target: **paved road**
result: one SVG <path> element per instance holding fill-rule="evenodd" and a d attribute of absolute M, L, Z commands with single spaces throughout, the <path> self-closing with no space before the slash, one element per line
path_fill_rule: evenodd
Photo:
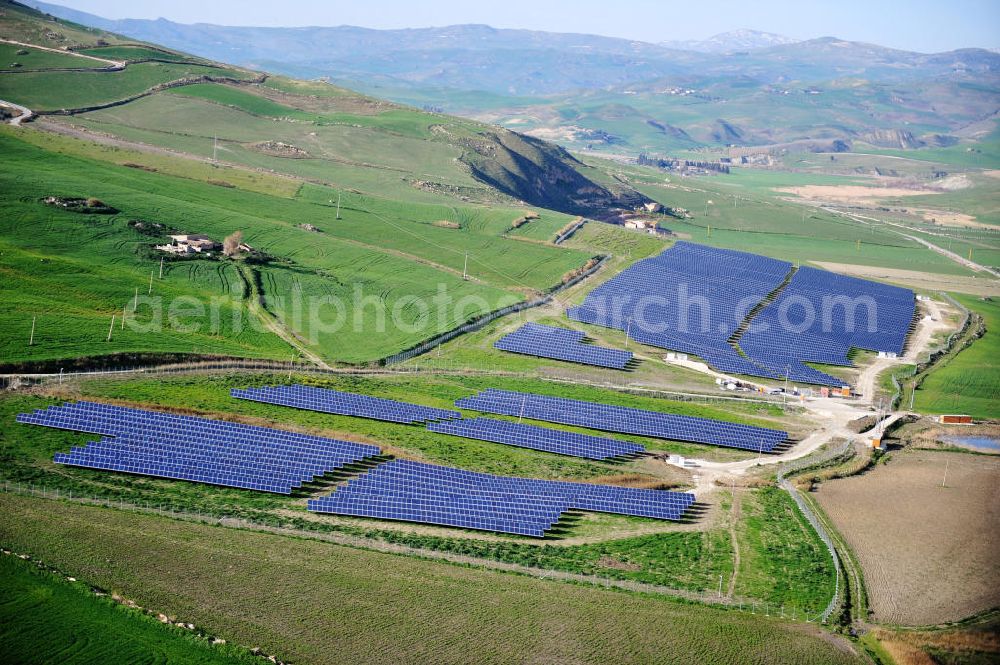
<path fill-rule="evenodd" d="M 975 272 L 985 272 L 995 277 L 1000 278 L 999 272 L 932 243 L 923 238 L 905 233 L 894 228 L 890 228 L 889 230 L 923 245 L 929 249 Z M 876 223 L 882 225 L 904 229 L 914 234 L 917 230 L 902 224 L 839 210 L 835 208 L 824 206 L 823 209 L 865 223 Z"/>

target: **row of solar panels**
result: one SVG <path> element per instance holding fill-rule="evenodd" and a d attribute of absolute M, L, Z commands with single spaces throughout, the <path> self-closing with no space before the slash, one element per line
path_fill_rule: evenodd
<path fill-rule="evenodd" d="M 266 428 L 89 402 L 77 402 L 18 415 L 18 422 L 105 435 L 102 439 L 54 456 L 60 464 L 285 494 L 332 471 L 380 455 L 378 447 Z M 694 498 L 688 494 L 494 476 L 399 460 L 381 465 L 329 496 L 309 502 L 312 510 L 540 536 L 567 510 L 578 509 L 678 520 Z M 618 446 L 614 452 L 642 450 L 633 444 L 565 433 L 580 444 Z M 526 432 L 545 429 L 493 421 L 502 432 Z M 482 418 L 464 422 L 481 424 Z"/>
<path fill-rule="evenodd" d="M 340 487 L 330 495 L 309 501 L 308 509 L 317 512 L 416 522 L 541 537 L 558 522 L 565 512 L 575 509 L 672 520 L 680 519 L 694 500 L 693 494 L 498 476 L 403 460 L 393 460 L 377 467 Z"/>
<path fill-rule="evenodd" d="M 465 419 L 457 412 L 371 398 L 325 389 L 290 386 L 231 391 L 234 397 L 244 397 L 258 401 L 304 409 L 406 423 L 428 421 L 427 429 L 436 432 L 591 459 L 605 460 L 644 453 L 642 446 L 609 438 L 590 436 L 548 428 L 484 418 Z M 578 426 L 603 431 L 737 448 L 761 452 L 770 452 L 787 439 L 787 432 L 709 419 L 677 415 L 525 393 L 488 389 L 479 394 L 456 401 L 458 407 L 484 412 Z"/>
<path fill-rule="evenodd" d="M 616 349 L 595 346 L 583 343 L 584 333 L 530 322 L 495 342 L 494 347 L 504 351 L 613 369 L 624 369 L 632 359 L 633 353 Z"/>
<path fill-rule="evenodd" d="M 531 425 L 485 418 L 471 418 L 429 423 L 426 428 L 435 432 L 492 442 L 596 460 L 610 460 L 644 453 L 645 449 L 640 445 L 608 438 L 587 435 Z"/>
<path fill-rule="evenodd" d="M 689 416 L 685 416 L 548 396 L 495 389 L 487 389 L 476 395 L 458 400 L 455 404 L 461 408 L 484 412 L 584 427 L 595 430 L 698 443 L 763 452 L 770 452 L 788 439 L 788 433 L 780 430 Z"/>
<path fill-rule="evenodd" d="M 18 415 L 17 422 L 104 435 L 101 440 L 55 455 L 54 462 L 67 465 L 131 473 L 285 494 L 330 472 L 380 454 L 380 449 L 375 446 L 234 423 L 88 402 L 76 402 Z"/>
<path fill-rule="evenodd" d="M 414 424 L 437 420 L 443 420 L 462 417 L 459 412 L 423 406 L 399 401 L 301 385 L 291 385 L 231 390 L 231 397 L 333 414 L 353 416 L 407 424 Z"/>

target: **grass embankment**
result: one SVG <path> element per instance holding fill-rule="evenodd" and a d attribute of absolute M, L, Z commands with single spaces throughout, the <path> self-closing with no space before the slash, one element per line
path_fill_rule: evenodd
<path fill-rule="evenodd" d="M 97 71 L 89 72 L 28 72 L 11 76 L 0 77 L 0 98 L 21 104 L 38 111 L 86 108 L 125 99 L 141 93 L 157 85 L 177 80 L 205 76 L 250 79 L 252 74 L 234 69 L 183 63 L 147 62 L 129 65 L 123 70 L 108 72 Z M 96 62 L 77 57 L 80 66 L 88 67 L 88 62 L 101 66 Z"/>
<path fill-rule="evenodd" d="M 130 513 L 5 495 L 0 498 L 0 539 L 7 545 L 39 557 L 96 585 L 114 590 L 144 606 L 180 616 L 238 644 L 253 645 L 294 662 L 525 662 L 581 662 L 844 663 L 856 660 L 810 626 L 623 593 L 575 586 L 281 536 L 192 524 Z"/>
<path fill-rule="evenodd" d="M 120 663 L 245 664 L 260 662 L 259 658 L 242 649 L 227 645 L 214 645 L 183 628 L 163 624 L 135 609 L 124 607 L 107 598 L 95 596 L 84 582 L 71 582 L 30 562 L 9 554 L 0 556 L 0 639 L 3 645 L 3 661 L 13 663 L 56 663 L 71 665 Z"/>

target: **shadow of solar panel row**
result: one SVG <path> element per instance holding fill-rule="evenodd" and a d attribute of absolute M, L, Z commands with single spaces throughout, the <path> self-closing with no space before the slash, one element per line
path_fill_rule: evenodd
<path fill-rule="evenodd" d="M 427 429 L 435 432 L 572 456 L 596 460 L 608 460 L 642 453 L 646 450 L 640 445 L 608 438 L 593 436 L 532 425 L 485 418 L 472 418 L 428 423 Z"/>
<path fill-rule="evenodd" d="M 783 377 L 787 371 L 790 380 L 836 386 L 844 385 L 844 381 L 804 365 L 803 361 L 845 366 L 852 366 L 847 354 L 853 348 L 901 354 L 913 319 L 916 304 L 913 292 L 908 289 L 841 275 L 809 267 L 801 267 L 778 297 L 759 312 L 748 329 L 737 341 L 747 356 Z"/>
<path fill-rule="evenodd" d="M 497 349 L 510 352 L 583 364 L 614 369 L 623 369 L 632 358 L 632 353 L 616 349 L 595 346 L 583 343 L 584 333 L 530 322 L 525 324 L 517 330 L 499 339 L 493 346 Z"/>
<path fill-rule="evenodd" d="M 630 337 L 643 344 L 696 355 L 718 370 L 729 373 L 771 377 L 772 371 L 740 355 L 728 340 L 736 333 L 749 312 L 784 281 L 791 268 L 787 262 L 733 250 L 723 250 L 681 241 L 657 256 L 639 261 L 592 292 L 581 306 L 567 310 L 568 319 L 627 331 Z"/>
<path fill-rule="evenodd" d="M 72 447 L 69 453 L 56 453 L 55 463 L 94 469 L 122 472 L 285 494 L 332 471 L 380 454 L 380 449 L 374 446 L 236 423 L 88 402 L 76 402 L 18 415 L 17 422 L 103 435 L 100 441 Z"/>
<path fill-rule="evenodd" d="M 308 502 L 310 511 L 424 523 L 541 537 L 559 521 L 564 512 L 577 509 L 674 520 L 680 519 L 694 500 L 693 494 L 499 476 L 404 460 L 391 460 L 352 480 L 329 495 Z"/>
<path fill-rule="evenodd" d="M 462 417 L 458 411 L 440 409 L 387 399 L 358 394 L 301 385 L 232 389 L 231 396 L 235 398 L 291 407 L 306 410 L 408 424 L 421 424 L 427 421 L 441 420 Z"/>
<path fill-rule="evenodd" d="M 584 427 L 596 430 L 691 442 L 756 451 L 770 452 L 788 438 L 787 432 L 778 430 L 696 417 L 676 415 L 625 407 L 490 388 L 475 395 L 458 400 L 456 404 L 460 408 Z"/>

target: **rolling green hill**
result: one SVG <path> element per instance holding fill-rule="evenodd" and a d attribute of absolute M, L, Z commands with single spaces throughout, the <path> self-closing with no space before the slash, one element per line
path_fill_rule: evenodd
<path fill-rule="evenodd" d="M 595 253 L 556 247 L 550 242 L 573 214 L 608 214 L 649 200 L 621 183 L 598 184 L 583 173 L 590 170 L 556 145 L 476 123 L 399 106 L 322 83 L 267 76 L 144 44 L 128 43 L 112 34 L 57 21 L 16 3 L 3 2 L 0 38 L 37 41 L 32 71 L 0 73 L 0 99 L 29 107 L 43 119 L 18 129 L 0 131 L 6 161 L 0 175 L 7 196 L 2 233 L 5 307 L 0 338 L 0 363 L 138 353 L 203 354 L 279 358 L 301 355 L 329 362 L 357 363 L 378 360 L 492 310 L 549 291 L 587 263 Z M 169 233 L 203 233 L 218 241 L 238 230 L 254 251 L 239 261 L 219 256 L 165 257 L 153 245 L 169 243 Z M 42 201 L 48 199 L 98 198 L 112 208 L 111 214 L 93 216 Z M 70 49 L 127 64 L 114 71 L 94 71 L 100 61 L 41 49 Z M 195 311 L 171 315 L 170 304 L 193 297 Z M 510 233 L 514 220 L 534 212 L 530 227 Z M 64 71 L 71 64 L 86 71 Z"/>

